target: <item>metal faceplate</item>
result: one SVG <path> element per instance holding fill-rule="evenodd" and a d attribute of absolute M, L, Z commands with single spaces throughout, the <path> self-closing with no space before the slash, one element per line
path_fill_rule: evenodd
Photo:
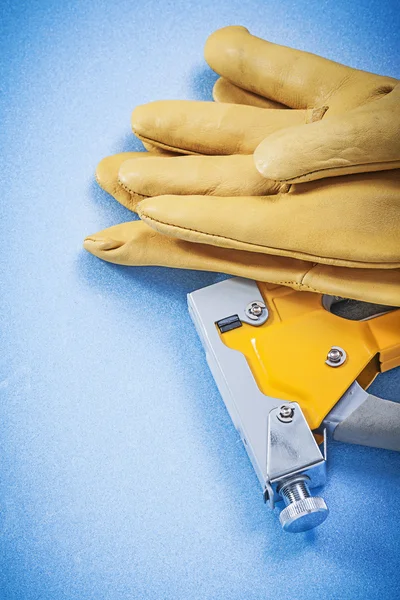
<path fill-rule="evenodd" d="M 268 427 L 267 470 L 268 482 L 266 487 L 271 506 L 280 499 L 277 489 L 285 481 L 299 474 L 307 475 L 310 482 L 310 487 L 317 487 L 325 484 L 326 474 L 326 447 L 323 456 L 309 427 L 298 403 L 285 403 L 278 407 L 271 410 L 268 416 Z M 292 417 L 286 418 L 284 412 L 289 406 L 292 410 Z"/>
<path fill-rule="evenodd" d="M 252 325 L 256 324 L 250 319 L 246 319 L 246 308 L 253 302 L 265 303 L 255 282 L 240 278 L 232 278 L 194 292 L 188 295 L 189 312 L 204 347 L 207 361 L 232 420 L 239 433 L 265 493 L 272 503 L 279 500 L 274 483 L 292 473 L 306 472 L 310 479 L 310 488 L 324 483 L 324 474 L 325 460 L 316 443 L 298 404 L 284 402 L 278 398 L 267 396 L 260 391 L 245 357 L 242 353 L 227 347 L 223 342 L 216 323 L 232 315 L 238 315 L 240 319 Z M 276 418 L 274 409 L 279 409 L 283 404 L 293 406 L 295 410 L 293 421 L 283 423 Z"/>

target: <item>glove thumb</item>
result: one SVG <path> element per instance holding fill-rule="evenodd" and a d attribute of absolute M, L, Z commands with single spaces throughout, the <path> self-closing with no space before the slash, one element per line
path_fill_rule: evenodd
<path fill-rule="evenodd" d="M 336 115 L 329 118 L 329 109 L 325 107 L 309 111 L 309 123 L 280 130 L 270 135 L 259 144 L 254 153 L 255 167 L 264 177 L 287 183 L 297 183 L 315 180 L 327 177 L 345 175 L 355 173 L 394 169 L 400 167 L 400 137 L 398 133 L 400 126 L 400 84 L 387 95 L 341 115 Z"/>

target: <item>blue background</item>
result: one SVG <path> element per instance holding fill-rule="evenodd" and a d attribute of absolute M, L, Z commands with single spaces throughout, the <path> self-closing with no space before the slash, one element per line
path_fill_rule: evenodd
<path fill-rule="evenodd" d="M 296 599 L 398 599 L 399 529 L 400 459 L 396 453 L 334 443 L 330 444 L 329 481 L 323 493 L 332 513 L 320 530 L 295 536 L 282 533 L 276 516 L 262 502 L 260 487 L 216 389 L 186 309 L 186 293 L 221 279 L 221 275 L 154 268 L 125 269 L 101 262 L 80 249 L 84 236 L 132 216 L 96 186 L 92 177 L 98 160 L 114 152 L 142 148 L 130 133 L 129 116 L 134 105 L 161 98 L 210 99 L 215 76 L 202 59 L 203 42 L 214 29 L 230 24 L 244 24 L 255 34 L 275 42 L 312 51 L 359 68 L 399 77 L 398 49 L 399 13 L 397 3 L 378 0 L 294 2 L 248 0 L 162 1 L 1 1 L 1 70 L 1 215 L 0 500 L 0 600 L 148 600 L 259 600 L 274 597 Z M 378 377 L 373 392 L 400 400 L 400 370 Z"/>

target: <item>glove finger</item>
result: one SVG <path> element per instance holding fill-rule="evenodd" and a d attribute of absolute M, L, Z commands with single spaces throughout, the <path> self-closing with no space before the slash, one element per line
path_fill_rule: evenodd
<path fill-rule="evenodd" d="M 227 79 L 220 77 L 213 86 L 213 101 L 226 103 L 241 104 L 259 107 L 259 108 L 278 109 L 284 109 L 289 108 L 284 105 L 239 87 L 228 81 Z"/>
<path fill-rule="evenodd" d="M 290 187 L 289 193 L 281 193 L 276 196 L 240 197 L 179 196 L 159 196 L 142 201 L 138 206 L 138 213 L 142 220 L 161 233 L 190 241 L 255 252 L 286 256 L 327 264 L 359 268 L 400 268 L 400 251 L 399 238 L 400 206 L 398 200 L 399 171 L 388 171 L 384 174 L 374 173 L 321 180 Z"/>
<path fill-rule="evenodd" d="M 89 236 L 84 241 L 84 248 L 97 257 L 112 263 L 130 266 L 141 266 L 148 265 L 205 270 L 245 275 L 246 269 L 253 269 L 247 277 L 254 277 L 262 273 L 256 269 L 270 265 L 272 270 L 276 270 L 276 277 L 293 278 L 299 266 L 303 269 L 309 269 L 310 264 L 300 261 L 296 261 L 283 257 L 254 256 L 253 267 L 249 266 L 250 255 L 241 251 L 233 251 L 204 244 L 196 244 L 175 238 L 162 235 L 139 220 L 116 225 Z M 241 265 L 241 273 L 232 268 L 232 262 Z"/>
<path fill-rule="evenodd" d="M 165 156 L 178 156 L 173 153 L 167 153 L 159 152 L 125 152 L 109 156 L 101 160 L 96 169 L 96 180 L 100 187 L 114 197 L 117 201 L 130 210 L 135 212 L 137 203 L 147 196 L 136 192 L 132 189 L 127 188 L 124 183 L 119 180 L 118 175 L 121 165 L 127 162 L 133 163 L 138 159 L 142 165 L 149 158 Z"/>
<path fill-rule="evenodd" d="M 307 111 L 262 109 L 257 107 L 234 104 L 194 101 L 158 101 L 137 107 L 132 114 L 132 130 L 143 141 L 165 149 L 183 153 L 192 154 L 224 155 L 229 154 L 251 154 L 266 136 L 280 129 L 305 123 L 308 116 Z"/>
<path fill-rule="evenodd" d="M 136 221 L 114 226 L 87 237 L 84 243 L 85 249 L 105 261 L 122 265 L 137 266 L 161 266 L 218 272 L 289 286 L 300 290 L 324 293 L 394 306 L 400 305 L 400 270 L 386 270 L 350 269 L 342 267 L 322 265 L 313 265 L 309 262 L 283 257 L 223 248 L 171 238 L 158 233 L 144 223 Z"/>
<path fill-rule="evenodd" d="M 265 178 L 256 170 L 252 155 L 234 155 L 230 156 L 185 156 L 169 158 L 161 157 L 155 157 L 143 160 L 136 158 L 122 163 L 117 176 L 120 186 L 129 191 L 134 198 L 140 198 L 170 194 L 177 195 L 188 194 L 218 196 L 271 195 L 276 194 L 282 189 L 282 184 Z"/>
<path fill-rule="evenodd" d="M 109 156 L 101 160 L 97 166 L 95 175 L 96 180 L 100 187 L 113 196 L 119 202 L 131 210 L 135 210 L 136 205 L 143 197 L 136 194 L 130 190 L 124 188 L 118 180 L 118 172 L 121 165 L 125 161 L 139 158 L 144 161 L 151 155 L 146 152 L 125 152 Z"/>
<path fill-rule="evenodd" d="M 357 106 L 364 95 L 364 86 L 367 94 L 374 88 L 377 92 L 384 82 L 393 82 L 394 80 L 359 71 L 310 53 L 274 44 L 251 35 L 245 27 L 232 26 L 218 30 L 209 37 L 205 46 L 205 58 L 212 69 L 235 85 L 272 100 L 286 105 L 292 108 L 301 109 L 321 106 L 338 93 L 339 97 L 350 87 Z M 361 98 L 357 98 L 360 92 Z"/>
<path fill-rule="evenodd" d="M 259 145 L 254 154 L 256 168 L 266 177 L 289 183 L 309 181 L 326 177 L 369 171 L 389 170 L 400 167 L 400 84 L 391 93 L 343 115 L 301 126 L 292 127 L 272 134 Z"/>

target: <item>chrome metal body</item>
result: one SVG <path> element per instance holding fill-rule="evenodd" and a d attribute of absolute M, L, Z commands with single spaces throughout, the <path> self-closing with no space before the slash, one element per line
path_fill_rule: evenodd
<path fill-rule="evenodd" d="M 262 486 L 264 498 L 273 509 L 276 503 L 283 500 L 278 488 L 300 474 L 307 476 L 309 489 L 325 484 L 326 474 L 326 460 L 317 443 L 305 419 L 300 407 L 297 403 L 283 403 L 280 399 L 264 395 L 258 387 L 246 360 L 242 354 L 229 348 L 223 343 L 216 327 L 216 323 L 230 315 L 239 315 L 242 320 L 254 326 L 261 324 L 248 317 L 246 309 L 250 303 L 259 302 L 265 304 L 255 282 L 238 278 L 233 278 L 194 292 L 188 295 L 189 311 L 205 350 L 207 361 L 232 420 L 242 440 Z M 284 417 L 286 407 L 290 407 L 291 417 Z"/>

